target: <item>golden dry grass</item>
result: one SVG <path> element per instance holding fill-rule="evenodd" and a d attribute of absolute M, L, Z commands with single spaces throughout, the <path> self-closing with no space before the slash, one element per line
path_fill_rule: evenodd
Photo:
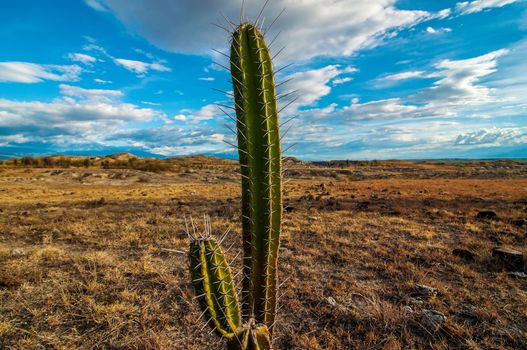
<path fill-rule="evenodd" d="M 527 227 L 511 223 L 514 219 L 527 218 L 527 165 L 518 163 L 460 164 L 418 164 L 407 162 L 390 162 L 375 164 L 315 165 L 291 161 L 290 180 L 285 186 L 285 216 L 280 267 L 284 282 L 276 344 L 281 349 L 527 349 L 527 278 L 515 278 L 497 267 L 489 251 L 499 244 L 525 251 Z M 232 259 L 240 249 L 239 186 L 235 163 L 207 161 L 206 166 L 200 166 L 199 158 L 180 159 L 176 171 L 153 174 L 133 170 L 0 168 L 0 349 L 217 349 L 218 341 L 197 319 L 200 313 L 192 299 L 185 254 L 188 243 L 184 228 L 183 217 L 210 215 L 217 234 L 233 228 L 227 242 L 235 244 L 228 254 Z M 421 320 L 422 309 L 434 309 L 447 315 L 447 321 L 437 330 L 429 329 Z M 411 296 L 415 282 L 437 288 L 438 294 L 427 299 Z M 451 254 L 454 248 L 468 249 L 478 255 L 473 263 Z M 499 220 L 475 220 L 476 213 L 484 208 L 496 211 Z"/>

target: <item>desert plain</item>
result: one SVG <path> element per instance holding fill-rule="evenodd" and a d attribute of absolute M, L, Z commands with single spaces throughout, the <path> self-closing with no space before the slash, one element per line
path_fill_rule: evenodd
<path fill-rule="evenodd" d="M 527 161 L 415 161 L 309 162 L 285 158 L 284 219 L 280 253 L 280 305 L 275 344 L 278 349 L 527 349 L 527 278 L 525 266 L 510 266 L 492 253 L 496 247 L 511 249 L 525 255 L 527 243 Z M 214 234 L 221 236 L 229 230 L 223 244 L 235 269 L 240 267 L 241 236 L 239 167 L 237 161 L 201 156 L 174 158 L 159 161 L 163 166 L 152 169 L 126 165 L 133 156 L 124 154 L 95 159 L 80 166 L 46 166 L 0 165 L 0 349 L 218 349 L 221 345 L 203 319 L 193 297 L 186 254 L 189 242 L 184 223 L 191 218 L 199 228 L 205 215 L 210 217 Z"/>

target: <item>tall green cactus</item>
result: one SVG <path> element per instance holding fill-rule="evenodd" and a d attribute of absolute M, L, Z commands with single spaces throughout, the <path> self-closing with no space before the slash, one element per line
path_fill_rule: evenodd
<path fill-rule="evenodd" d="M 226 339 L 230 349 L 255 349 L 264 350 L 271 349 L 271 337 L 275 322 L 277 298 L 277 262 L 282 215 L 281 155 L 277 103 L 272 60 L 262 34 L 255 25 L 242 22 L 233 33 L 230 54 L 230 63 L 235 103 L 238 145 L 242 179 L 242 224 L 244 257 L 242 283 L 241 308 L 234 285 L 233 276 L 220 247 L 210 235 L 193 239 L 190 251 L 190 262 L 193 281 L 198 300 L 216 333 Z"/>

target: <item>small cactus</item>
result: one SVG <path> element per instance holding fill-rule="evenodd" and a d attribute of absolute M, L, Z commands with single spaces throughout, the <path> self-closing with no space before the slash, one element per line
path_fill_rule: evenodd
<path fill-rule="evenodd" d="M 257 350 L 271 350 L 271 338 L 275 322 L 277 298 L 277 263 L 282 215 L 281 153 L 277 103 L 272 60 L 263 36 L 255 24 L 241 23 L 232 35 L 230 62 L 235 104 L 238 147 L 242 179 L 242 224 L 244 256 L 241 299 L 241 308 L 235 288 L 233 275 L 219 245 L 210 235 L 210 225 L 204 237 L 192 237 L 190 249 L 190 267 L 197 298 L 215 332 L 227 341 L 228 349 Z"/>

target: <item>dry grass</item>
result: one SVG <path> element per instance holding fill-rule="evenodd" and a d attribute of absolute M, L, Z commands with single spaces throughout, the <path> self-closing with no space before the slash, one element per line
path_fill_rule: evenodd
<path fill-rule="evenodd" d="M 497 268 L 489 252 L 494 246 L 504 245 L 525 251 L 527 227 L 511 224 L 512 219 L 527 218 L 527 164 L 447 165 L 388 162 L 384 164 L 356 164 L 334 167 L 292 163 L 291 180 L 285 187 L 286 210 L 280 267 L 282 276 L 289 277 L 284 283 L 276 345 L 282 349 L 527 349 L 527 279 L 515 278 Z M 204 168 L 193 157 L 187 165 L 181 158 L 176 172 L 153 174 L 133 170 L 0 168 L 0 349 L 212 349 L 219 341 L 197 319 L 200 313 L 192 299 L 185 255 L 164 249 L 187 250 L 188 241 L 183 231 L 183 217 L 210 214 L 217 233 L 233 228 L 228 241 L 236 243 L 228 255 L 235 256 L 239 248 L 239 185 L 235 165 L 227 162 L 215 168 L 210 160 Z M 437 330 L 428 329 L 421 321 L 421 310 L 434 309 L 447 315 L 447 321 Z M 429 298 L 412 297 L 412 286 L 417 283 L 438 288 L 438 294 Z M 478 254 L 472 263 L 451 254 L 454 248 L 464 248 Z M 498 220 L 475 220 L 475 215 L 481 209 L 492 209 L 500 216 Z"/>

